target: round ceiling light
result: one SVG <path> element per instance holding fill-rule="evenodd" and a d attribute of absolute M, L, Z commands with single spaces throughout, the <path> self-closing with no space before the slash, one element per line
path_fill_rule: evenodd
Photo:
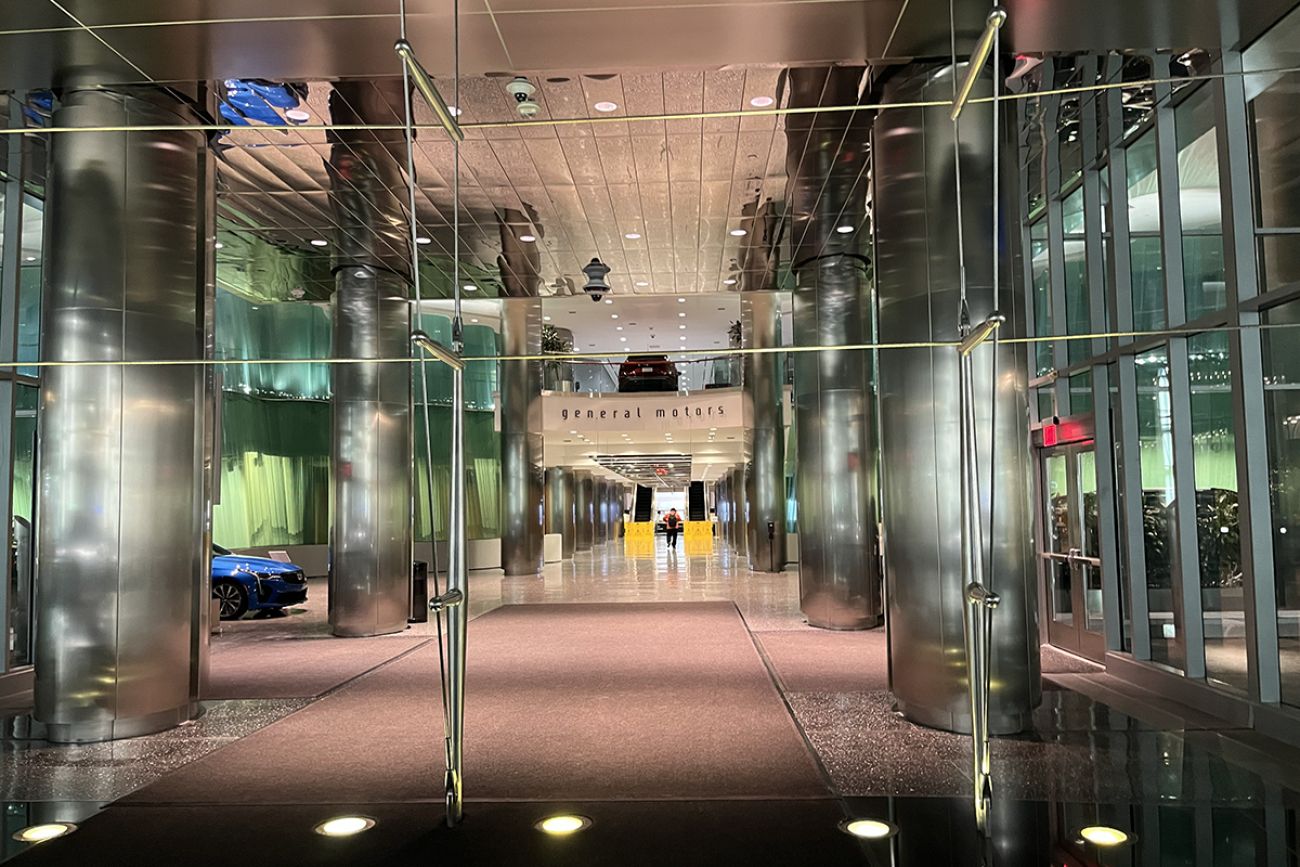
<path fill-rule="evenodd" d="M 603 300 L 605 304 L 613 304 L 613 300 L 608 298 L 607 298 Z"/>
<path fill-rule="evenodd" d="M 747 235 L 747 230 L 740 228 L 730 230 L 729 234 L 734 237 L 741 237 Z"/>
<path fill-rule="evenodd" d="M 684 297 L 680 297 L 677 299 L 678 303 L 685 303 L 686 299 Z"/>
<path fill-rule="evenodd" d="M 882 840 L 893 836 L 898 832 L 898 828 L 889 822 L 872 819 L 855 819 L 843 821 L 840 825 L 842 831 L 860 839 L 873 840 Z"/>
<path fill-rule="evenodd" d="M 737 280 L 734 278 L 728 278 L 723 280 L 723 284 L 728 286 L 737 284 Z"/>
<path fill-rule="evenodd" d="M 642 287 L 643 288 L 649 286 L 649 283 L 646 281 L 638 281 L 634 284 L 638 287 Z"/>
<path fill-rule="evenodd" d="M 425 236 L 420 236 L 415 239 L 418 245 L 427 245 L 432 243 L 432 238 Z"/>
<path fill-rule="evenodd" d="M 687 328 L 688 327 L 684 324 L 680 324 L 679 327 L 679 329 L 683 330 Z"/>
<path fill-rule="evenodd" d="M 531 234 L 523 234 L 519 236 L 519 240 L 526 243 L 532 243 L 536 241 L 536 237 Z"/>
<path fill-rule="evenodd" d="M 835 232 L 842 234 L 846 234 L 851 233 L 855 231 L 855 227 L 851 225 L 841 225 L 836 228 Z"/>
<path fill-rule="evenodd" d="M 554 836 L 567 836 L 586 829 L 592 824 L 590 819 L 584 816 L 574 815 L 557 815 L 545 818 L 536 823 L 535 827 L 542 832 Z"/>
<path fill-rule="evenodd" d="M 316 833 L 329 837 L 350 837 L 375 827 L 375 819 L 363 816 L 340 816 L 325 821 L 315 826 Z"/>
<path fill-rule="evenodd" d="M 311 239 L 309 243 L 313 246 L 318 247 L 324 247 L 328 245 L 328 241 L 321 239 Z"/>
<path fill-rule="evenodd" d="M 610 314 L 610 318 L 615 320 L 619 318 L 619 314 Z"/>
<path fill-rule="evenodd" d="M 616 103 L 609 101 L 599 101 L 592 106 L 598 111 L 607 113 L 617 110 L 618 106 Z"/>
<path fill-rule="evenodd" d="M 552 317 L 548 315 L 544 316 L 543 315 L 543 320 L 548 322 L 552 320 Z"/>
<path fill-rule="evenodd" d="M 1079 830 L 1079 836 L 1087 842 L 1099 847 L 1108 848 L 1124 845 L 1132 841 L 1131 835 L 1118 829 L 1106 826 L 1087 826 Z"/>
<path fill-rule="evenodd" d="M 51 822 L 24 827 L 13 834 L 12 839 L 20 842 L 32 844 L 43 842 L 65 836 L 77 830 L 77 826 L 69 822 Z"/>
<path fill-rule="evenodd" d="M 767 108 L 774 104 L 774 99 L 769 96 L 756 96 L 750 100 L 750 105 L 756 108 Z"/>
<path fill-rule="evenodd" d="M 453 117 L 457 117 L 462 114 L 462 110 L 456 106 L 452 105 L 448 105 L 448 109 L 450 113 Z"/>
<path fill-rule="evenodd" d="M 679 318 L 683 318 L 686 317 L 686 313 L 683 311 L 678 313 Z"/>
<path fill-rule="evenodd" d="M 640 233 L 634 232 L 629 232 L 624 235 L 625 239 L 632 240 L 637 240 L 642 237 Z"/>
<path fill-rule="evenodd" d="M 471 284 L 467 284 L 462 287 L 462 289 L 467 292 L 473 292 L 477 291 L 477 286 Z"/>
<path fill-rule="evenodd" d="M 220 250 L 224 248 L 224 243 L 219 241 L 214 243 L 214 249 Z M 26 261 L 34 261 L 35 257 L 27 257 Z"/>

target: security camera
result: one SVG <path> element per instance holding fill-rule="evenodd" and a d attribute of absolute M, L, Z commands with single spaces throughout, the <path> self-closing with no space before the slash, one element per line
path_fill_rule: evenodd
<path fill-rule="evenodd" d="M 600 301 L 605 293 L 611 290 L 605 278 L 610 273 L 611 269 L 597 258 L 593 258 L 589 264 L 584 266 L 582 270 L 588 279 L 583 288 L 584 292 L 596 302 Z"/>
<path fill-rule="evenodd" d="M 531 99 L 536 92 L 536 87 L 524 77 L 520 76 L 515 78 L 506 85 L 506 89 L 516 100 L 518 113 L 526 118 L 536 115 L 540 109 L 539 104 Z"/>

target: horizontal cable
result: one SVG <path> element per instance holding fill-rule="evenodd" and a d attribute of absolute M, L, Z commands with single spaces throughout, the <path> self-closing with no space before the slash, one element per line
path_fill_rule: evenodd
<path fill-rule="evenodd" d="M 264 359 L 225 358 L 219 359 L 96 360 L 0 362 L 0 369 L 74 367 L 152 367 L 247 365 L 272 366 L 316 364 L 346 365 L 365 364 L 413 364 L 418 360 L 407 356 L 397 357 L 376 357 Z M 730 349 L 721 352 L 715 349 L 692 349 L 666 350 L 656 353 L 674 358 L 691 357 L 695 361 L 753 355 L 940 348 L 959 349 L 961 340 L 943 341 L 875 342 L 831 345 L 793 346 Z M 1131 338 L 1188 337 L 1213 333 L 1258 330 L 1262 331 L 1300 328 L 1300 323 L 1247 324 L 1137 331 L 1117 331 L 1072 335 L 999 338 L 999 345 L 1027 344 Z M 606 351 L 501 355 L 463 356 L 464 363 L 487 362 L 573 361 L 590 360 L 605 362 L 612 357 L 623 357 L 637 353 Z"/>
<path fill-rule="evenodd" d="M 488 129 L 655 122 L 863 112 L 895 109 L 952 107 L 953 99 L 804 107 L 691 112 L 649 115 L 469 122 L 459 123 L 461 129 Z M 282 127 L 270 125 L 240 127 L 227 124 L 110 125 L 81 127 L 28 127 L 0 129 L 2 135 L 93 132 L 165 132 L 174 131 L 235 132 L 243 130 L 358 131 L 397 132 L 406 130 L 403 124 L 295 124 Z M 1139 88 L 1164 84 L 1192 84 L 1203 81 L 1260 75 L 1279 75 L 1300 73 L 1300 67 L 1289 66 L 1269 69 L 1212 73 L 1191 76 L 1147 79 L 1062 87 L 1012 94 L 970 98 L 968 104 L 1030 100 L 1048 96 Z M 441 124 L 414 124 L 416 130 L 443 130 Z"/>

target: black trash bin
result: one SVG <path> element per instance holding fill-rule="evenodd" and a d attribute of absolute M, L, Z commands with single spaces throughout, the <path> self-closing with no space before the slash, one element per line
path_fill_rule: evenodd
<path fill-rule="evenodd" d="M 414 561 L 413 565 L 411 585 L 409 623 L 420 623 L 428 621 L 429 613 L 429 590 L 428 563 L 424 561 Z"/>

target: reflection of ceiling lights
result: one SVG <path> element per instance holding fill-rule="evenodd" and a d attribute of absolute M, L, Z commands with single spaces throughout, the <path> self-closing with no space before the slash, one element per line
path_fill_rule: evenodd
<path fill-rule="evenodd" d="M 294 123 L 306 123 L 311 119 L 310 115 L 307 111 L 300 109 L 290 109 L 285 112 L 285 118 Z"/>
<path fill-rule="evenodd" d="M 601 101 L 595 103 L 593 107 L 598 111 L 607 113 L 617 110 L 618 106 L 616 103 L 609 101 Z"/>
<path fill-rule="evenodd" d="M 355 835 L 374 827 L 375 821 L 369 817 L 357 816 L 341 816 L 322 822 L 315 827 L 316 832 L 322 835 L 330 837 L 345 837 Z"/>
<path fill-rule="evenodd" d="M 328 241 L 321 239 L 311 239 L 309 243 L 313 246 L 318 247 L 324 247 L 328 245 Z"/>
<path fill-rule="evenodd" d="M 219 241 L 214 243 L 214 248 L 219 250 L 224 248 L 224 243 Z M 26 261 L 34 261 L 36 257 L 27 257 Z"/>
<path fill-rule="evenodd" d="M 432 238 L 424 236 L 420 236 L 416 238 L 416 243 L 420 245 L 427 245 L 432 243 Z"/>
<path fill-rule="evenodd" d="M 620 325 L 621 326 L 616 326 L 616 330 L 619 331 L 623 331 L 624 329 L 624 327 Z"/>
<path fill-rule="evenodd" d="M 835 232 L 842 234 L 846 234 L 851 233 L 856 229 L 851 225 L 841 225 L 836 228 Z"/>
<path fill-rule="evenodd" d="M 467 284 L 462 287 L 463 291 L 469 292 L 473 292 L 477 291 L 477 286 L 471 284 Z"/>
<path fill-rule="evenodd" d="M 642 237 L 640 233 L 634 232 L 625 233 L 624 237 L 629 240 L 637 240 Z"/>
<path fill-rule="evenodd" d="M 33 844 L 43 842 L 61 837 L 71 833 L 78 828 L 75 824 L 68 822 L 53 822 L 24 827 L 13 834 L 13 839 L 20 842 Z"/>
<path fill-rule="evenodd" d="M 857 819 L 843 822 L 840 827 L 845 832 L 860 839 L 877 840 L 885 839 L 897 833 L 898 829 L 889 822 L 871 819 Z"/>
<path fill-rule="evenodd" d="M 728 278 L 723 280 L 723 284 L 728 286 L 737 284 L 737 280 L 735 278 Z"/>
<path fill-rule="evenodd" d="M 536 237 L 531 234 L 523 234 L 519 236 L 519 240 L 526 243 L 531 243 L 536 241 Z"/>
<path fill-rule="evenodd" d="M 734 237 L 741 237 L 747 235 L 747 230 L 739 228 L 730 230 L 729 234 Z"/>
<path fill-rule="evenodd" d="M 750 105 L 756 108 L 765 108 L 773 105 L 774 99 L 769 96 L 758 96 L 750 99 Z"/>

